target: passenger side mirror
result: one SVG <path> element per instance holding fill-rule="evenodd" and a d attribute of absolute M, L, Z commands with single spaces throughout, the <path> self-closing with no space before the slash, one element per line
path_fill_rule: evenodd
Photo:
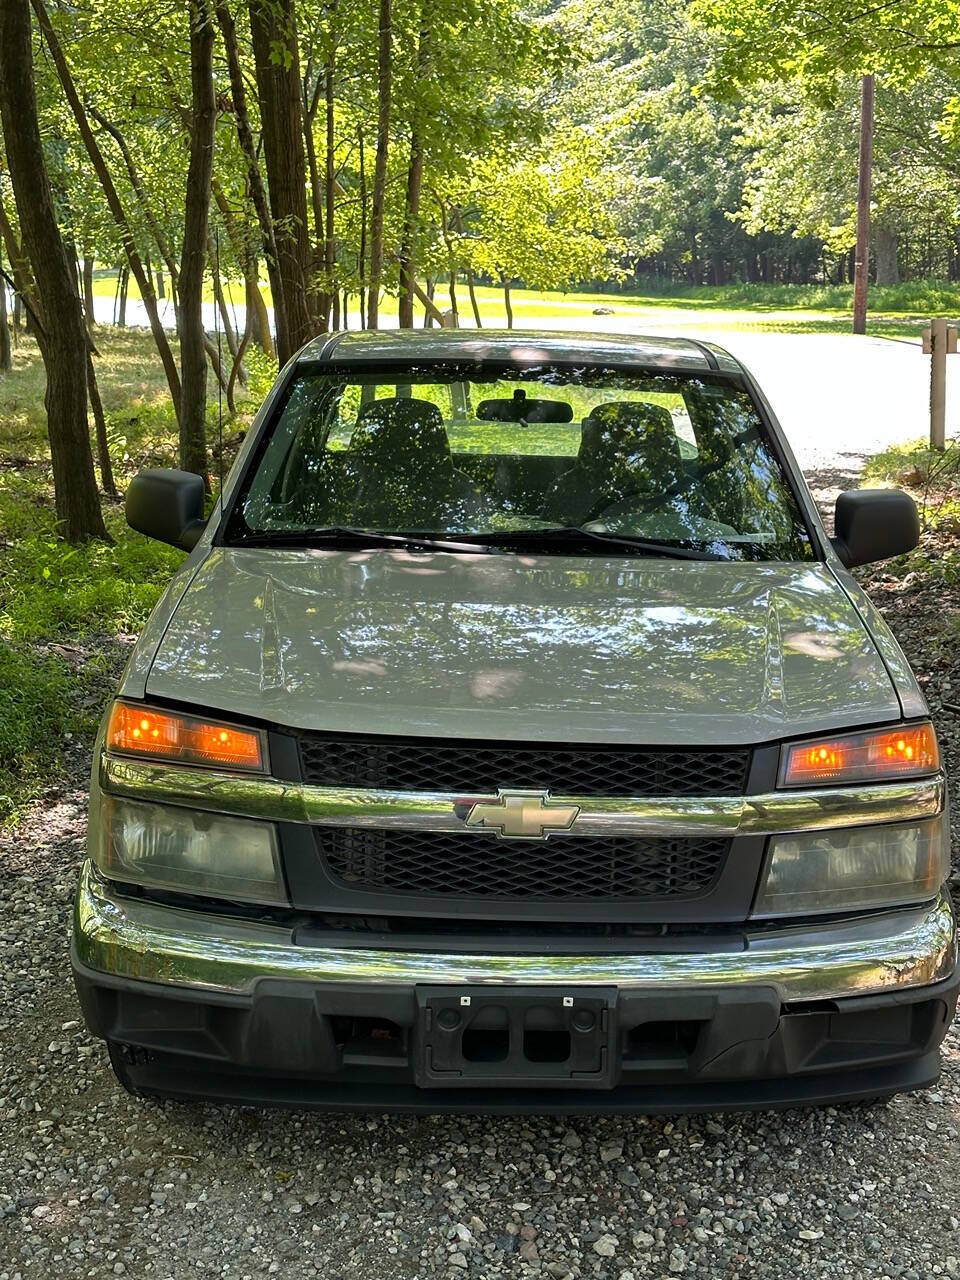
<path fill-rule="evenodd" d="M 204 481 L 198 474 L 171 469 L 149 469 L 139 473 L 127 487 L 125 499 L 125 515 L 129 526 L 147 536 L 188 551 L 192 550 L 201 536 L 206 523 L 204 516 Z"/>
<path fill-rule="evenodd" d="M 904 554 L 918 545 L 920 531 L 920 523 L 916 504 L 909 495 L 899 490 L 864 490 L 843 492 L 838 496 L 835 509 L 835 532 L 832 543 L 844 565 L 849 568 L 884 560 Z"/>

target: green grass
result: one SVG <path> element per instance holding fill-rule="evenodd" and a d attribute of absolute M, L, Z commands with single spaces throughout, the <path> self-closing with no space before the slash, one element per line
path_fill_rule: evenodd
<path fill-rule="evenodd" d="M 114 542 L 71 547 L 57 537 L 43 403 L 44 373 L 35 345 L 25 339 L 15 354 L 15 372 L 0 380 L 0 822 L 14 820 L 25 804 L 42 795 L 63 774 L 65 746 L 71 741 L 90 741 L 124 652 L 119 640 L 138 632 L 184 554 L 132 532 L 125 524 L 120 503 L 104 499 L 104 515 Z M 150 335 L 144 331 L 98 331 L 98 378 L 107 416 L 112 458 L 120 489 L 142 466 L 176 464 L 177 428 L 163 375 Z M 250 397 L 228 429 L 232 436 L 245 424 L 275 375 L 268 361 L 253 360 Z M 210 407 L 211 429 L 217 411 L 215 399 Z"/>
<path fill-rule="evenodd" d="M 511 291 L 516 327 L 531 327 L 544 320 L 582 320 L 585 329 L 595 326 L 594 307 L 609 307 L 618 318 L 628 319 L 636 332 L 650 326 L 678 331 L 704 328 L 741 331 L 804 333 L 849 333 L 851 327 L 852 285 L 735 284 L 720 286 L 657 285 L 653 281 L 637 292 L 618 293 Z M 916 281 L 888 287 L 870 287 L 868 333 L 873 336 L 917 339 L 924 324 L 932 315 L 960 316 L 960 285 L 934 281 Z M 493 327 L 507 324 L 502 289 L 480 286 L 476 291 L 484 324 Z M 456 287 L 462 325 L 469 326 L 474 322 L 466 289 L 462 282 Z M 102 296 L 114 297 L 115 273 L 100 273 L 95 280 L 95 291 Z M 443 311 L 450 307 L 447 284 L 439 283 L 434 302 Z M 235 306 L 243 303 L 243 287 L 226 283 L 225 290 Z M 397 299 L 385 297 L 380 308 L 383 316 L 396 316 Z M 359 300 L 353 296 L 349 305 L 354 324 L 359 314 Z M 262 289 L 267 305 L 271 305 L 270 289 L 264 284 Z M 135 282 L 131 282 L 130 297 L 138 297 Z M 204 297 L 212 301 L 212 289 L 208 286 Z"/>
<path fill-rule="evenodd" d="M 61 775 L 63 746 L 74 736 L 89 736 L 95 731 L 95 717 L 80 705 L 74 672 L 62 658 L 52 655 L 47 657 L 25 648 L 0 644 L 0 823 L 15 817 L 24 804 L 43 794 L 50 780 Z"/>

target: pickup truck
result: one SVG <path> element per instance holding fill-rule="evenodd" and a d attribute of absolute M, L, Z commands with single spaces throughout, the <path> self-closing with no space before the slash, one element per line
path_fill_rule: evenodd
<path fill-rule="evenodd" d="M 128 486 L 126 515 L 133 528 L 190 551 L 138 640 L 94 748 L 89 847 L 76 898 L 72 957 L 81 1006 L 123 1085 L 135 1093 L 333 1108 L 668 1111 L 838 1103 L 929 1086 L 959 994 L 955 918 L 947 888 L 949 840 L 946 782 L 926 704 L 899 646 L 849 569 L 908 551 L 918 541 L 917 509 L 902 492 L 861 490 L 840 495 L 829 538 L 783 434 L 756 383 L 736 359 L 707 342 L 615 336 L 447 330 L 329 334 L 310 343 L 281 371 L 206 519 L 202 478 L 178 471 L 144 471 Z"/>

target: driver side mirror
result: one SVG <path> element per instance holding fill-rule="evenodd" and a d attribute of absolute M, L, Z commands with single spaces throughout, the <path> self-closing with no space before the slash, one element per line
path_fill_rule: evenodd
<path fill-rule="evenodd" d="M 171 469 L 149 469 L 139 473 L 128 485 L 125 497 L 125 517 L 130 527 L 152 538 L 189 551 L 196 545 L 206 525 L 204 514 L 204 483 L 202 477 L 194 473 Z"/>
<path fill-rule="evenodd" d="M 835 534 L 831 542 L 846 568 L 873 563 L 905 554 L 918 545 L 920 532 L 920 523 L 916 504 L 909 495 L 899 490 L 865 490 L 845 491 L 838 496 L 835 509 Z"/>

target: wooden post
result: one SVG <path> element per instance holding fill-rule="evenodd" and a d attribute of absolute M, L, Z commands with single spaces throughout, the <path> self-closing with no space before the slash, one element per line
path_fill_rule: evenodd
<path fill-rule="evenodd" d="M 947 321 L 943 317 L 931 320 L 930 442 L 932 448 L 942 451 L 945 447 L 946 362 L 947 348 Z"/>
<path fill-rule="evenodd" d="M 857 241 L 855 255 L 853 333 L 864 334 L 866 329 L 870 233 L 870 215 L 872 184 L 872 167 L 875 81 L 873 75 L 865 75 L 861 83 L 861 110 L 857 221 Z"/>

